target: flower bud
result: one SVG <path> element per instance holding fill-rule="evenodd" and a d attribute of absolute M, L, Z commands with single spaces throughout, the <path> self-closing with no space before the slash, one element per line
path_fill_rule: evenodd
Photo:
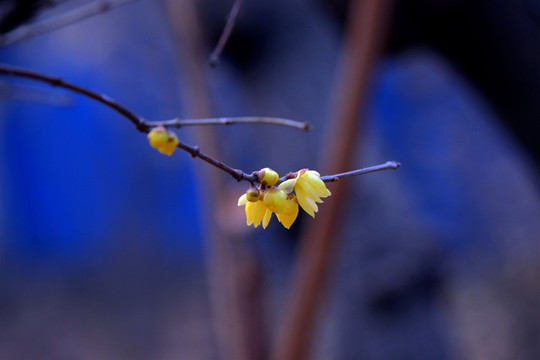
<path fill-rule="evenodd" d="M 168 132 L 168 139 L 166 143 L 157 149 L 161 152 L 165 154 L 170 155 L 174 152 L 177 147 L 179 140 L 177 136 L 174 132 Z"/>
<path fill-rule="evenodd" d="M 151 146 L 155 148 L 158 148 L 166 144 L 169 138 L 169 136 L 166 129 L 162 126 L 157 126 L 148 133 L 147 137 L 149 141 Z"/>
<path fill-rule="evenodd" d="M 283 212 L 285 208 L 287 200 L 287 196 L 283 190 L 274 187 L 270 187 L 265 193 L 264 198 L 264 203 L 268 209 L 277 214 L 279 214 Z"/>
<path fill-rule="evenodd" d="M 255 202 L 259 200 L 260 196 L 260 191 L 255 187 L 250 187 L 246 193 L 246 197 L 247 201 L 251 202 Z"/>
<path fill-rule="evenodd" d="M 258 177 L 259 181 L 262 185 L 271 186 L 275 184 L 276 184 L 279 179 L 279 175 L 273 170 L 269 168 L 264 168 L 259 171 L 259 173 Z"/>

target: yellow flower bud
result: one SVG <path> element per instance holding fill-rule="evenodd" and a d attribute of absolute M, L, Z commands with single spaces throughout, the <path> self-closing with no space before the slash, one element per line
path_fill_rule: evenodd
<path fill-rule="evenodd" d="M 162 126 L 158 126 L 153 129 L 148 133 L 147 137 L 149 141 L 151 146 L 155 148 L 159 148 L 167 143 L 169 136 L 166 129 Z"/>
<path fill-rule="evenodd" d="M 279 179 L 279 177 L 278 173 L 273 170 L 269 168 L 264 168 L 259 171 L 259 173 L 258 177 L 259 181 L 262 185 L 271 186 L 275 184 L 276 184 Z"/>
<path fill-rule="evenodd" d="M 165 154 L 170 155 L 175 151 L 179 142 L 179 140 L 177 136 L 174 132 L 168 132 L 168 139 L 166 143 L 157 149 L 161 152 Z"/>
<path fill-rule="evenodd" d="M 177 135 L 173 131 L 168 131 L 165 127 L 161 126 L 157 126 L 148 133 L 147 137 L 149 141 L 151 146 L 155 148 L 162 153 L 170 155 L 174 152 L 179 142 Z"/>
<path fill-rule="evenodd" d="M 264 195 L 264 205 L 271 211 L 277 214 L 279 214 L 283 212 L 286 206 L 287 196 L 283 190 L 273 187 L 267 190 Z"/>
<path fill-rule="evenodd" d="M 253 187 L 250 187 L 246 193 L 246 197 L 247 201 L 254 202 L 258 201 L 260 197 L 260 192 L 257 188 Z"/>

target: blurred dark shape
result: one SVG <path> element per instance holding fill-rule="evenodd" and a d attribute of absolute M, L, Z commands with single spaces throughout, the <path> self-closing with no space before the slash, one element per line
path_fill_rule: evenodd
<path fill-rule="evenodd" d="M 37 15 L 43 8 L 54 5 L 54 0 L 8 0 L 2 2 L 0 5 L 0 34 L 3 34 L 29 21 Z"/>
<path fill-rule="evenodd" d="M 279 18 L 280 8 L 271 3 L 261 2 L 252 2 L 248 1 L 243 3 L 243 6 L 240 12 L 233 31 L 224 49 L 224 54 L 231 63 L 245 74 L 258 70 L 260 66 L 264 66 L 266 54 L 271 51 L 279 32 L 274 29 L 273 25 L 279 23 Z M 204 11 L 202 11 L 202 21 L 205 25 L 206 29 L 205 36 L 206 34 L 205 44 L 209 49 L 217 43 L 225 25 L 225 16 L 229 11 L 229 4 L 220 2 L 219 4 L 204 6 Z"/>
<path fill-rule="evenodd" d="M 540 102 L 536 100 L 540 90 L 540 73 L 538 69 L 540 62 L 540 27 L 538 21 L 539 7 L 538 2 L 530 0 L 512 1 L 497 0 L 493 1 L 477 1 L 453 0 L 443 1 L 417 0 L 415 1 L 397 1 L 388 51 L 392 53 L 402 52 L 413 46 L 426 45 L 445 56 L 452 64 L 461 70 L 472 84 L 486 97 L 489 102 L 502 116 L 502 120 L 537 161 L 540 161 L 540 149 L 537 145 L 540 132 Z"/>
<path fill-rule="evenodd" d="M 507 1 L 503 0 L 486 1 L 445 0 L 401 0 L 395 2 L 394 18 L 390 20 L 391 28 L 386 54 L 396 55 L 415 47 L 422 46 L 427 47 L 443 55 L 452 65 L 456 66 L 502 116 L 502 120 L 536 161 L 540 163 L 540 149 L 537 145 L 540 132 L 540 102 L 536 99 L 540 91 L 540 46 L 540 2 L 533 0 Z M 347 1 L 339 1 L 335 2 L 320 0 L 320 4 L 342 26 L 345 18 Z"/>

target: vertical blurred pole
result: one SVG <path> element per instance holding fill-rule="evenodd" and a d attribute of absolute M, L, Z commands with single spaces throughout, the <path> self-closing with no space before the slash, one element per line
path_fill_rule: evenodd
<path fill-rule="evenodd" d="M 226 224 L 220 220 L 219 211 L 225 201 L 230 202 L 225 186 L 224 172 L 197 161 L 199 182 L 203 192 L 201 208 L 201 216 L 203 220 L 203 234 L 206 246 L 209 294 L 214 320 L 214 327 L 217 343 L 218 359 L 245 360 L 259 358 L 261 339 L 261 332 L 252 327 L 261 325 L 258 321 L 258 289 L 259 281 L 257 267 L 253 261 L 253 257 L 242 245 L 238 232 L 227 228 Z M 202 41 L 202 32 L 195 0 L 165 0 L 170 23 L 179 41 L 178 52 L 182 61 L 184 78 L 179 80 L 184 85 L 183 94 L 190 117 L 212 117 L 211 103 L 205 74 L 208 68 L 207 57 L 203 56 Z M 204 151 L 220 158 L 216 133 L 213 128 L 204 126 L 195 128 L 197 145 Z M 235 207 L 237 198 L 230 203 Z"/>
<path fill-rule="evenodd" d="M 327 139 L 323 142 L 325 151 L 321 172 L 325 174 L 339 173 L 358 166 L 353 165 L 359 139 L 358 135 L 361 128 L 361 111 L 371 76 L 384 36 L 390 9 L 389 0 L 352 0 L 350 3 L 349 16 L 344 47 L 336 85 L 335 96 L 330 128 Z M 295 271 L 288 300 L 285 304 L 284 318 L 279 330 L 272 356 L 272 360 L 301 360 L 309 358 L 309 352 L 315 329 L 319 306 L 323 297 L 334 251 L 339 239 L 340 219 L 346 199 L 348 180 L 344 180 L 331 188 L 332 196 L 325 200 L 324 208 L 317 214 L 316 218 L 303 232 L 298 262 Z"/>

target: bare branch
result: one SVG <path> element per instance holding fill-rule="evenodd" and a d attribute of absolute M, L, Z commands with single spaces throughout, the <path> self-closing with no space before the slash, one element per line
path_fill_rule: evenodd
<path fill-rule="evenodd" d="M 242 6 L 243 0 L 235 0 L 232 7 L 227 19 L 226 24 L 216 47 L 212 53 L 209 60 L 210 66 L 213 67 L 217 66 L 219 63 L 219 58 L 231 34 L 235 24 L 237 18 L 239 13 Z"/>
<path fill-rule="evenodd" d="M 157 126 L 163 126 L 180 127 L 186 125 L 200 125 L 246 123 L 264 123 L 282 125 L 306 130 L 310 128 L 309 123 L 297 122 L 289 119 L 256 117 L 224 118 L 192 119 L 182 120 L 178 118 L 171 120 L 149 122 L 126 107 L 108 96 L 53 76 L 27 69 L 0 63 L 0 74 L 26 78 L 41 82 L 47 83 L 55 87 L 63 88 L 90 98 L 111 108 L 126 118 L 134 125 L 136 129 L 144 133 L 148 133 L 153 128 Z M 177 147 L 188 153 L 193 157 L 197 157 L 229 174 L 238 181 L 258 182 L 257 173 L 248 174 L 238 169 L 233 168 L 226 164 L 200 151 L 199 146 L 191 146 L 180 141 Z M 384 164 L 339 174 L 320 177 L 324 182 L 332 182 L 344 178 L 383 170 L 399 168 L 400 164 L 391 160 Z M 286 176 L 280 180 L 281 182 L 290 177 Z"/>
<path fill-rule="evenodd" d="M 396 170 L 402 165 L 398 162 L 394 161 L 388 161 L 386 163 L 361 169 L 334 175 L 321 176 L 321 180 L 325 182 L 333 182 L 338 181 L 344 178 L 361 175 L 374 172 L 385 170 Z"/>
<path fill-rule="evenodd" d="M 74 23 L 89 17 L 102 13 L 111 9 L 127 3 L 134 0 L 97 0 L 61 14 L 35 23 L 20 26 L 17 28 L 3 35 L 0 35 L 0 46 L 5 46 L 32 38 L 36 36 L 50 32 Z"/>
<path fill-rule="evenodd" d="M 221 118 L 184 119 L 177 118 L 170 120 L 151 122 L 146 122 L 150 126 L 164 126 L 180 128 L 184 126 L 203 125 L 221 125 L 244 124 L 252 123 L 257 124 L 268 124 L 285 126 L 299 129 L 307 131 L 311 130 L 311 126 L 309 122 L 300 122 L 288 119 L 269 117 L 223 117 Z"/>

